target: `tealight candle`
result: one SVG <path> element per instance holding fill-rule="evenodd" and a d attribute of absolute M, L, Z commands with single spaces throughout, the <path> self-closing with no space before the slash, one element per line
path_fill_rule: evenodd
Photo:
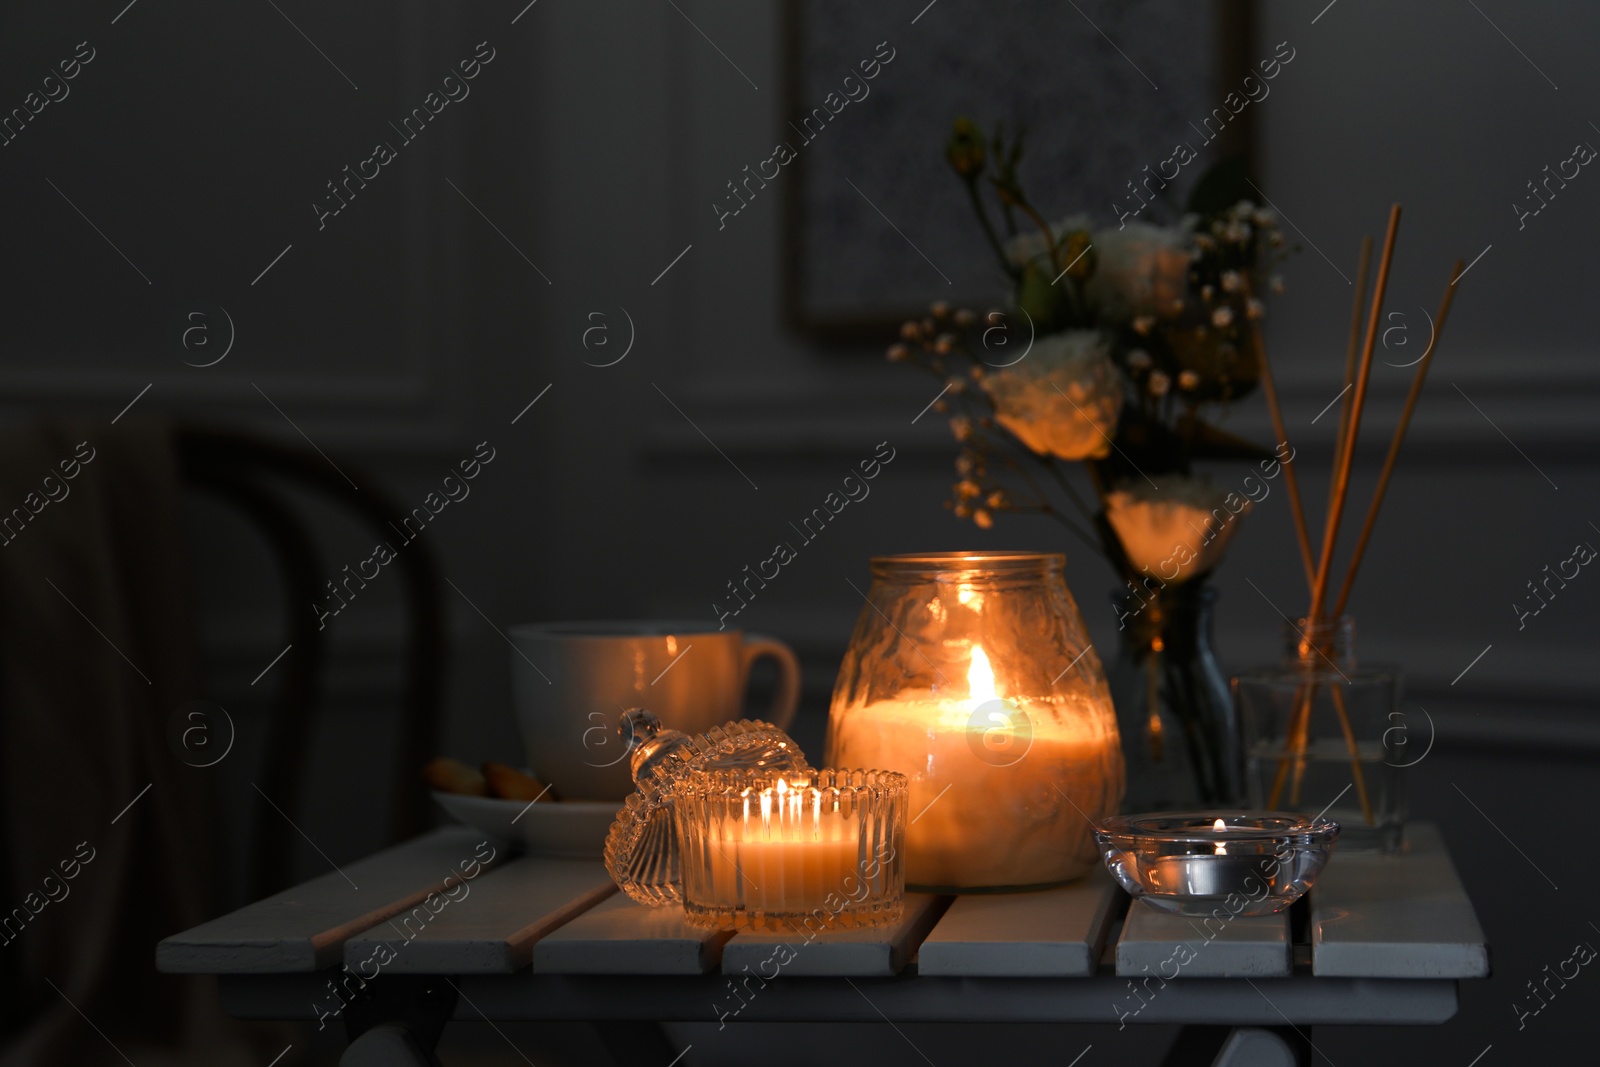
<path fill-rule="evenodd" d="M 686 915 L 695 924 L 728 927 L 821 928 L 866 925 L 897 920 L 903 908 L 904 878 L 901 856 L 906 788 L 904 776 L 888 772 L 827 770 L 789 773 L 723 771 L 697 774 L 678 788 L 674 813 Z"/>

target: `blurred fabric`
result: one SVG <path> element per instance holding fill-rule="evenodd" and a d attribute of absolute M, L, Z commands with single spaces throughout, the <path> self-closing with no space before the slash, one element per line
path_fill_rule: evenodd
<path fill-rule="evenodd" d="M 180 481 L 171 428 L 165 423 L 129 421 L 120 426 L 64 419 L 41 422 L 0 435 L 0 734 L 4 894 L 0 901 L 0 959 L 6 991 L 0 1065 L 56 1065 L 122 1062 L 220 1064 L 245 1061 L 246 1046 L 228 1037 L 211 982 L 156 975 L 151 965 L 159 938 L 211 918 L 217 838 L 207 780 L 170 750 L 169 727 L 185 703 L 198 697 L 198 657 L 179 526 Z"/>

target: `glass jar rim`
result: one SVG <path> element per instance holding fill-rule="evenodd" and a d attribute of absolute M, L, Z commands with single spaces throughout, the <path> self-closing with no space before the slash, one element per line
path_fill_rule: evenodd
<path fill-rule="evenodd" d="M 743 768 L 693 771 L 678 783 L 675 796 L 680 800 L 700 797 L 731 796 L 773 789 L 781 779 L 787 789 L 802 793 L 814 792 L 830 796 L 852 794 L 861 799 L 904 799 L 909 793 L 909 779 L 902 773 L 888 770 L 837 768 L 780 771 L 769 768 Z"/>
<path fill-rule="evenodd" d="M 1310 818 L 1299 813 L 1262 811 L 1226 812 L 1165 812 L 1112 816 L 1096 827 L 1096 835 L 1101 844 L 1124 848 L 1179 844 L 1228 845 L 1269 842 L 1321 846 L 1336 840 L 1341 830 L 1339 822 L 1320 816 Z M 1223 830 L 1212 829 L 1213 822 L 1223 822 Z"/>
<path fill-rule="evenodd" d="M 1059 575 L 1064 571 L 1066 560 L 1065 553 L 1018 550 L 990 550 L 911 553 L 876 556 L 871 558 L 871 569 L 875 576 L 887 578 L 928 577 L 955 574 L 989 577 L 1006 577 Z"/>

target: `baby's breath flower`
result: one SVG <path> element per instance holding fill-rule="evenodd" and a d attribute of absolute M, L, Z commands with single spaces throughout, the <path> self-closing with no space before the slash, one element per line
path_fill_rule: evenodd
<path fill-rule="evenodd" d="M 1148 370 L 1153 364 L 1152 357 L 1145 351 L 1141 349 L 1134 349 L 1128 353 L 1127 360 L 1129 367 L 1136 371 Z"/>
<path fill-rule="evenodd" d="M 932 316 L 936 319 L 942 319 L 949 314 L 950 308 L 949 303 L 942 301 L 938 301 L 931 304 L 929 309 Z"/>
<path fill-rule="evenodd" d="M 1169 391 L 1171 384 L 1171 379 L 1166 373 L 1160 370 L 1154 370 L 1148 377 L 1146 383 L 1149 392 L 1156 397 L 1164 396 Z"/>
<path fill-rule="evenodd" d="M 1150 331 L 1155 326 L 1155 317 L 1148 315 L 1140 315 L 1133 318 L 1131 322 L 1131 326 L 1135 332 L 1142 336 L 1148 336 Z"/>
<path fill-rule="evenodd" d="M 1265 305 L 1259 299 L 1251 298 L 1246 302 L 1246 317 L 1251 320 L 1258 320 L 1264 317 L 1265 313 Z"/>
<path fill-rule="evenodd" d="M 897 343 L 889 347 L 887 351 L 887 359 L 891 362 L 901 362 L 909 358 L 910 350 L 905 344 Z"/>
<path fill-rule="evenodd" d="M 950 420 L 951 431 L 956 441 L 964 443 L 970 440 L 972 436 L 972 420 L 966 416 L 957 416 Z"/>
<path fill-rule="evenodd" d="M 973 512 L 972 517 L 975 524 L 982 529 L 990 529 L 993 525 L 993 519 L 990 513 L 986 510 L 980 508 Z"/>
<path fill-rule="evenodd" d="M 1234 322 L 1234 313 L 1232 307 L 1227 305 L 1222 305 L 1214 310 L 1211 317 L 1212 324 L 1219 328 L 1226 328 Z"/>
<path fill-rule="evenodd" d="M 955 325 L 963 329 L 971 327 L 975 320 L 975 315 L 970 309 L 964 308 L 960 308 L 955 311 L 953 318 Z"/>
<path fill-rule="evenodd" d="M 1180 372 L 1177 381 L 1180 389 L 1186 391 L 1191 391 L 1197 388 L 1200 383 L 1200 377 L 1198 373 L 1192 370 L 1185 370 Z"/>
<path fill-rule="evenodd" d="M 1237 292 L 1243 287 L 1244 281 L 1243 275 L 1238 270 L 1229 270 L 1222 273 L 1220 280 L 1223 291 L 1230 293 Z"/>
<path fill-rule="evenodd" d="M 920 328 L 917 322 L 908 320 L 902 323 L 900 330 L 900 334 L 901 338 L 907 341 L 915 341 L 920 339 Z"/>

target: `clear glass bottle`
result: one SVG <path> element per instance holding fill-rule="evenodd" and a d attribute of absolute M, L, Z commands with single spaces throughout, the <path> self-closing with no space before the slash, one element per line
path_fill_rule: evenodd
<path fill-rule="evenodd" d="M 913 890 L 962 891 L 1030 888 L 1068 881 L 1100 864 L 1091 824 L 1116 811 L 1123 792 L 1123 762 L 1110 695 L 1078 610 L 1063 580 L 1064 556 L 1050 553 L 926 553 L 872 559 L 873 582 L 840 671 L 831 706 L 827 764 L 898 770 L 910 779 L 905 878 Z"/>
<path fill-rule="evenodd" d="M 1302 618 L 1285 624 L 1283 654 L 1280 665 L 1242 672 L 1231 683 L 1241 731 L 1251 805 L 1269 810 L 1324 813 L 1341 824 L 1340 847 L 1345 850 L 1394 850 L 1401 847 L 1405 809 L 1403 770 L 1408 763 L 1406 730 L 1398 706 L 1400 675 L 1394 667 L 1358 665 L 1355 654 L 1355 622 L 1350 616 L 1314 623 Z"/>
<path fill-rule="evenodd" d="M 636 788 L 628 798 L 608 834 L 604 852 L 605 867 L 620 888 L 640 904 L 659 906 L 683 900 L 678 846 L 673 823 L 673 806 L 676 787 L 693 773 L 708 770 L 740 770 L 778 772 L 807 772 L 811 767 L 791 738 L 776 726 L 757 720 L 739 720 L 694 736 L 663 728 L 657 717 L 640 707 L 623 713 L 617 731 L 628 751 Z"/>

